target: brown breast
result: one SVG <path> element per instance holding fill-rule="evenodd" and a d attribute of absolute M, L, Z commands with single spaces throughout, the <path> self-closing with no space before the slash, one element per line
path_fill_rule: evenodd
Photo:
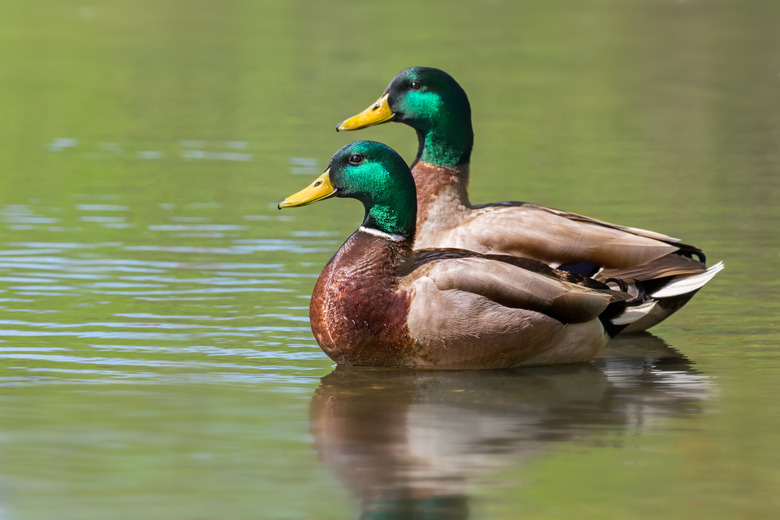
<path fill-rule="evenodd" d="M 384 366 L 399 364 L 395 360 L 412 344 L 406 323 L 411 295 L 398 284 L 397 272 L 400 266 L 408 262 L 410 251 L 409 242 L 396 242 L 358 230 L 344 244 L 326 266 L 316 283 L 310 305 L 311 326 L 316 340 L 326 354 L 338 364 Z"/>

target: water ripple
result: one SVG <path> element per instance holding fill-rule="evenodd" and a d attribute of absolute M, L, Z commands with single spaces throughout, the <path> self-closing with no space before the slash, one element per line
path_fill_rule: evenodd
<path fill-rule="evenodd" d="M 147 328 L 152 327 L 162 329 L 216 329 L 221 331 L 260 332 L 285 330 L 286 331 L 295 331 L 308 330 L 308 327 L 262 326 L 236 327 L 194 324 L 147 322 L 94 322 L 86 324 L 70 324 L 51 322 L 28 322 L 20 320 L 0 320 L 0 325 L 11 326 L 22 326 L 37 327 L 51 329 L 68 329 L 88 327 L 125 328 Z M 301 317 L 298 321 L 304 321 L 308 322 L 309 319 Z M 9 331 L 4 331 L 0 330 L 0 333 L 4 334 Z"/>
<path fill-rule="evenodd" d="M 3 314 L 0 324 L 0 386 L 121 383 L 136 384 L 165 381 L 249 382 L 268 381 L 288 382 L 304 377 L 300 373 L 332 365 L 310 336 L 307 305 L 300 304 L 300 298 L 308 299 L 312 281 L 319 274 L 320 263 L 297 261 L 297 269 L 290 270 L 290 254 L 333 251 L 340 241 L 332 232 L 297 232 L 286 238 L 257 238 L 256 221 L 279 220 L 268 215 L 251 215 L 236 222 L 214 222 L 202 213 L 222 208 L 214 203 L 170 205 L 165 212 L 198 211 L 201 215 L 171 215 L 169 222 L 143 223 L 132 220 L 138 214 L 122 204 L 83 203 L 75 206 L 81 214 L 67 216 L 60 210 L 55 221 L 64 223 L 56 229 L 38 227 L 30 239 L 8 242 L 0 253 L 0 302 Z M 6 206 L 0 215 L 14 218 L 16 224 L 51 223 L 48 213 L 26 206 L 10 210 Z M 125 242 L 92 238 L 86 235 L 102 233 L 105 226 L 128 226 L 147 234 Z M 67 226 L 77 220 L 84 228 Z M 199 235 L 195 241 L 181 235 Z"/>

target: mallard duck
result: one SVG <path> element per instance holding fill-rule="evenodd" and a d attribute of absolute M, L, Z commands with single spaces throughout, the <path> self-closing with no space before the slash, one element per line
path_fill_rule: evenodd
<path fill-rule="evenodd" d="M 416 225 L 416 200 L 414 179 L 404 160 L 388 146 L 371 141 L 358 141 L 341 148 L 332 158 L 323 174 L 307 187 L 279 203 L 279 209 L 300 206 L 333 197 L 357 198 L 366 208 L 362 225 L 349 237 L 319 275 L 310 303 L 310 322 L 316 340 L 327 355 L 339 364 L 444 369 L 482 369 L 589 361 L 603 349 L 609 337 L 622 327 L 614 323 L 622 312 L 629 295 L 609 289 L 605 284 L 574 274 L 556 270 L 534 260 L 451 249 L 413 250 Z"/>
<path fill-rule="evenodd" d="M 697 291 L 723 268 L 722 262 L 706 268 L 704 255 L 700 249 L 663 234 L 609 223 L 584 216 L 529 203 L 513 202 L 473 205 L 468 201 L 467 188 L 473 140 L 470 105 L 466 93 L 450 75 L 436 68 L 412 67 L 401 72 L 392 80 L 379 99 L 362 112 L 340 123 L 336 131 L 355 130 L 390 121 L 405 123 L 416 130 L 419 140 L 419 149 L 411 168 L 417 187 L 418 212 L 416 248 L 444 247 L 461 248 L 483 253 L 505 254 L 539 260 L 553 267 L 589 276 L 631 293 L 638 303 L 624 319 L 631 322 L 625 332 L 641 331 L 655 325 L 683 306 Z"/>

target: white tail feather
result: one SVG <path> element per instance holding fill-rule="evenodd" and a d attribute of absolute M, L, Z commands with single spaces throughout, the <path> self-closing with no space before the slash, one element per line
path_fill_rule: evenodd
<path fill-rule="evenodd" d="M 703 286 L 715 276 L 719 272 L 724 268 L 723 262 L 718 262 L 699 274 L 684 277 L 676 279 L 671 282 L 651 295 L 654 298 L 666 298 L 683 295 L 697 290 Z"/>
<path fill-rule="evenodd" d="M 635 322 L 649 314 L 657 304 L 657 301 L 651 301 L 653 300 L 635 306 L 627 307 L 624 313 L 612 320 L 613 325 L 627 325 Z"/>

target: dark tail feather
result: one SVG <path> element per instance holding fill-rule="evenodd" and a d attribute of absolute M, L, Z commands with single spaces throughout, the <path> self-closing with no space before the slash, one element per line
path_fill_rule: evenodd
<path fill-rule="evenodd" d="M 626 301 L 619 301 L 610 304 L 599 316 L 599 319 L 608 335 L 612 338 L 614 337 L 629 325 L 628 323 L 622 324 L 615 324 L 613 321 L 620 316 L 626 311 L 627 303 Z"/>

